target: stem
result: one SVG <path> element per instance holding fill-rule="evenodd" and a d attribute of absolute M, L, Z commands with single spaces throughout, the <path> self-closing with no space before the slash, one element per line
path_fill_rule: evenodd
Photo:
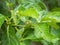
<path fill-rule="evenodd" d="M 9 43 L 10 44 L 9 32 L 9 24 L 7 27 L 7 35 Z"/>

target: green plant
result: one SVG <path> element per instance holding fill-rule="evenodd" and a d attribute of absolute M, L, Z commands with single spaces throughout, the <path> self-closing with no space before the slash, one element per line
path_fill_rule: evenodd
<path fill-rule="evenodd" d="M 0 14 L 0 25 L 1 37 L 0 35 L 1 41 L 1 45 L 31 45 L 31 41 L 40 42 L 44 45 L 59 45 L 60 35 L 60 24 L 59 26 L 60 22 L 60 11 L 55 11 L 49 12 L 47 8 L 43 2 L 39 0 L 38 1 L 36 0 L 27 0 L 29 1 L 25 0 L 20 0 L 16 1 L 18 2 L 18 5 L 16 4 L 15 0 L 12 1 L 13 0 L 10 0 L 13 2 L 11 2 L 9 1 L 8 3 L 7 0 L 6 0 L 5 4 L 7 4 L 5 6 L 7 7 L 4 7 L 8 9 L 4 9 L 7 11 L 5 13 L 1 12 L 3 14 Z M 17 1 L 21 1 L 19 2 Z"/>

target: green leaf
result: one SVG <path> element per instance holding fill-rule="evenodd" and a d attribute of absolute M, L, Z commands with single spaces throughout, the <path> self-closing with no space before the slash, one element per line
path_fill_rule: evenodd
<path fill-rule="evenodd" d="M 41 33 L 39 25 L 35 25 L 34 36 L 35 34 L 36 38 L 41 38 Z"/>
<path fill-rule="evenodd" d="M 42 24 L 36 24 L 35 27 L 34 35 L 38 38 L 44 38 L 41 36 L 44 36 L 42 35 L 49 32 L 49 26 L 46 24 L 40 23 Z"/>
<path fill-rule="evenodd" d="M 51 43 L 58 41 L 60 39 L 58 38 L 53 35 L 49 33 L 45 33 L 43 36 L 43 40 L 44 39 L 49 42 L 53 42 Z"/>
<path fill-rule="evenodd" d="M 56 37 L 60 38 L 60 28 L 58 29 L 51 29 L 51 34 L 55 35 Z"/>
<path fill-rule="evenodd" d="M 28 17 L 38 18 L 38 14 L 34 8 L 31 8 L 27 9 L 25 11 L 21 12 L 21 15 L 30 16 Z M 32 12 L 33 12 L 33 13 L 32 14 Z"/>
<path fill-rule="evenodd" d="M 0 16 L 0 28 L 4 22 L 5 18 L 1 13 Z"/>
<path fill-rule="evenodd" d="M 53 19 L 55 22 L 60 22 L 60 12 L 53 11 L 55 12 L 50 12 L 46 15 L 43 17 L 42 18 L 42 22 L 52 22 Z"/>
<path fill-rule="evenodd" d="M 31 3 L 27 2 L 29 3 L 24 3 L 20 5 L 16 8 L 15 8 L 14 12 L 16 13 L 14 14 L 17 14 L 21 16 L 26 16 L 34 18 L 38 18 L 39 16 L 39 12 L 43 10 L 42 9 L 37 3 Z"/>
<path fill-rule="evenodd" d="M 2 45 L 20 45 L 19 42 L 18 38 L 16 37 L 14 28 L 10 26 L 7 28 L 10 30 L 6 30 L 8 31 L 4 33 L 2 40 Z M 7 34 L 6 35 L 6 33 L 7 33 Z"/>
<path fill-rule="evenodd" d="M 52 22 L 54 21 L 46 23 L 53 28 L 58 29 L 59 29 L 59 27 L 56 22 Z"/>
<path fill-rule="evenodd" d="M 50 32 L 49 32 L 49 25 L 47 23 L 41 23 L 41 24 L 36 25 L 36 27 L 38 27 L 36 30 L 40 31 L 35 34 L 35 35 L 38 38 L 42 37 L 45 40 L 49 42 L 54 42 L 60 39 L 58 38 L 57 37 L 51 34 L 50 34 Z M 39 29 L 39 30 L 38 30 Z M 40 33 L 39 33 L 40 32 Z"/>

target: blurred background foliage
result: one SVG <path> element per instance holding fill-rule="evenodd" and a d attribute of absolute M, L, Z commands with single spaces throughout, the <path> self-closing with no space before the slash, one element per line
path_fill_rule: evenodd
<path fill-rule="evenodd" d="M 52 10 L 54 8 L 59 8 L 60 6 L 60 0 L 43 0 L 43 1 L 47 6 L 49 10 Z"/>
<path fill-rule="evenodd" d="M 16 7 L 18 7 L 18 5 L 28 2 L 28 5 L 30 1 L 31 3 L 39 3 L 38 5 L 40 5 L 42 7 L 42 9 L 45 9 L 49 11 L 52 11 L 53 12 L 53 11 L 60 11 L 60 0 L 0 0 L 0 13 L 7 17 L 5 17 L 9 19 L 11 17 L 11 10 L 14 10 Z M 32 41 L 30 40 L 29 41 L 27 40 L 23 42 L 21 41 L 22 42 L 21 45 L 25 45 L 24 42 L 27 43 L 27 45 L 29 45 L 29 42 L 31 43 L 31 45 L 43 45 L 44 44 L 44 45 L 53 45 L 51 42 L 47 42 L 45 40 L 44 41 L 42 40 L 42 42 L 37 41 L 35 42 L 35 41 Z M 6 33 L 6 29 L 5 29 L 7 25 L 5 25 L 3 24 L 2 28 L 3 30 L 0 29 L 0 40 L 1 40 L 1 36 L 3 38 L 5 37 L 5 39 L 3 39 L 3 42 L 6 42 L 3 44 L 2 45 L 5 45 L 7 43 L 6 41 L 8 41 L 8 40 L 6 40 L 7 37 L 6 37 L 6 35 L 3 35 L 3 32 L 4 32 L 4 34 Z M 22 29 L 20 29 L 24 31 L 23 36 L 25 38 L 28 34 L 30 37 L 26 37 L 30 39 L 30 37 L 32 38 L 31 36 L 33 35 L 30 36 L 28 33 L 30 33 L 31 34 L 31 32 L 34 32 L 32 31 L 33 30 L 33 28 L 30 28 L 32 24 L 31 25 L 26 24 L 25 30 L 31 29 L 31 30 L 27 31 L 27 33 Z M 13 33 L 12 33 L 12 31 L 10 31 L 10 34 L 13 36 L 14 35 L 14 36 L 16 31 L 14 31 L 14 28 L 13 28 L 14 26 L 13 27 L 10 27 L 10 30 L 13 30 Z M 31 19 L 31 17 L 28 18 L 27 17 L 23 17 L 27 19 L 29 19 L 32 20 L 34 24 L 34 21 L 37 21 L 34 18 L 33 19 Z M 14 44 L 15 42 L 12 43 L 12 40 L 14 40 L 10 37 L 12 39 L 11 42 L 12 44 L 9 45 L 20 45 L 16 43 L 16 44 Z M 21 24 L 24 25 L 25 23 L 23 21 L 25 21 L 25 19 L 23 19 L 23 21 L 20 21 Z M 56 31 L 51 33 L 59 32 L 59 31 Z M 16 39 L 17 42 L 17 38 L 15 37 L 15 38 L 13 37 L 14 39 Z M 37 32 L 41 33 L 38 30 Z M 45 5 L 45 7 L 41 5 Z M 27 35 L 24 34 L 25 32 Z M 18 28 L 21 28 L 21 27 L 18 27 Z M 35 40 L 36 38 L 32 40 Z M 37 40 L 40 40 L 40 39 L 37 39 Z M 1 42 L 0 42 L 0 45 L 1 45 Z M 40 26 L 36 27 L 37 28 Z M 40 4 L 40 2 L 42 3 Z M 30 22 L 28 22 L 30 24 Z M 54 30 L 52 29 L 52 31 Z M 56 45 L 55 43 L 54 45 Z M 17 21 L 17 22 L 19 22 Z M 3 26 L 5 26 L 3 27 Z M 29 28 L 27 29 L 27 28 Z M 33 37 L 35 37 L 33 36 Z M 42 44 L 42 43 L 44 43 Z M 43 2 L 43 3 L 42 2 Z M 44 4 L 43 3 L 44 3 Z M 26 4 L 27 5 L 27 4 Z M 9 18 L 8 18 L 9 17 Z M 34 20 L 34 21 L 33 21 Z M 26 21 L 27 22 L 27 21 Z M 4 22 L 5 23 L 5 22 Z M 28 25 L 28 26 L 27 25 Z M 8 26 L 9 27 L 9 26 Z M 13 34 L 13 35 L 12 35 Z M 3 36 L 2 36 L 3 35 Z M 18 36 L 18 35 L 17 35 Z M 18 37 L 19 38 L 19 37 Z M 60 42 L 60 41 L 59 42 Z M 19 43 L 19 42 L 18 42 Z M 28 43 L 27 42 L 28 42 Z M 48 43 L 48 44 L 47 44 Z M 7 44 L 8 45 L 8 44 Z M 60 44 L 59 45 L 60 45 Z"/>
<path fill-rule="evenodd" d="M 16 6 L 19 5 L 20 3 L 24 3 L 24 2 L 32 2 L 33 3 L 34 1 L 33 0 L 0 0 L 0 11 L 2 13 L 5 12 L 4 14 L 6 13 L 9 13 L 9 10 L 14 9 Z M 49 10 L 52 10 L 53 8 L 56 8 L 55 10 L 58 8 L 58 11 L 60 6 L 60 0 L 35 0 L 36 3 L 41 1 L 43 1 Z M 8 6 L 8 5 L 10 5 Z M 6 11 L 6 10 L 8 10 Z M 8 12 L 7 12 L 8 11 Z"/>

